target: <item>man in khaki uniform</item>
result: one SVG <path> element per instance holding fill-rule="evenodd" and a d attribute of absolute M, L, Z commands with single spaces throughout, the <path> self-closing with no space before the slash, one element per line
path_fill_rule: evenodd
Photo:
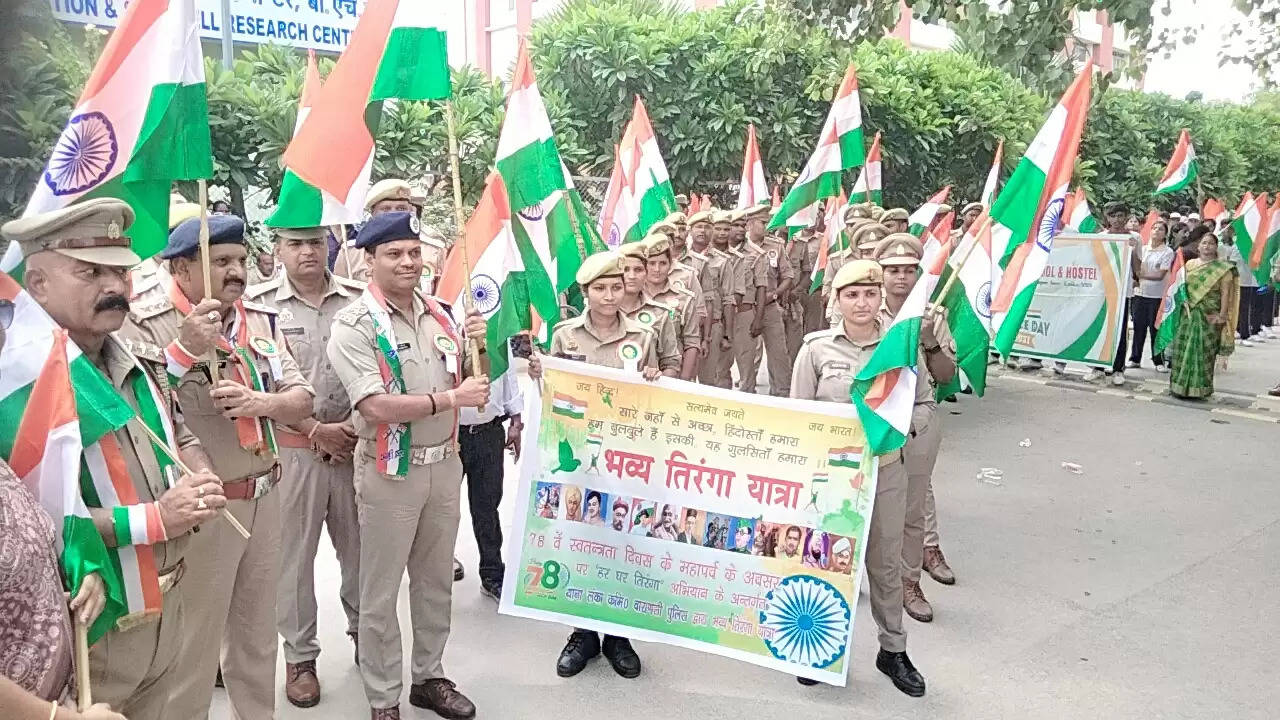
<path fill-rule="evenodd" d="M 359 568 L 360 540 L 353 479 L 354 429 L 350 421 L 351 407 L 345 391 L 325 353 L 334 315 L 361 295 L 364 285 L 329 273 L 325 264 L 326 232 L 324 227 L 307 228 L 277 228 L 273 230 L 283 270 L 275 279 L 249 288 L 245 298 L 277 311 L 277 324 L 291 354 L 316 393 L 309 417 L 289 427 L 278 427 L 276 435 L 283 469 L 280 493 L 282 535 L 289 540 L 281 548 L 281 572 L 277 603 L 277 628 L 283 642 L 286 665 L 285 697 L 297 707 L 311 707 L 319 703 L 322 694 L 314 664 L 321 650 L 316 636 L 317 624 L 314 565 L 321 533 L 326 523 L 340 566 L 339 598 L 347 620 L 346 633 L 356 643 L 359 613 Z"/>
<path fill-rule="evenodd" d="M 715 210 L 713 214 L 713 238 L 714 248 L 725 254 L 725 262 L 721 270 L 719 292 L 723 322 L 723 331 L 728 347 L 725 342 L 721 342 L 721 351 L 714 370 L 715 376 L 714 384 L 725 389 L 732 388 L 732 369 L 735 359 L 733 348 L 733 339 L 736 333 L 736 293 L 737 267 L 743 255 L 738 247 L 741 241 L 734 233 L 732 220 L 733 214 L 727 211 Z"/>
<path fill-rule="evenodd" d="M 190 531 L 204 522 L 206 534 L 224 522 L 216 514 L 226 503 L 219 478 L 209 471 L 210 460 L 173 405 L 168 390 L 163 353 L 158 347 L 129 342 L 115 335 L 128 314 L 129 268 L 138 262 L 127 233 L 135 215 L 125 202 L 103 198 L 5 223 L 0 229 L 4 239 L 19 244 L 26 261 L 24 284 L 27 291 L 103 375 L 138 418 L 104 437 L 100 444 L 104 458 L 116 454 L 127 471 L 129 494 L 119 491 L 117 508 L 90 507 L 89 512 L 107 547 L 122 548 L 127 538 L 139 565 L 153 567 L 161 605 L 159 614 L 138 613 L 121 618 L 89 651 L 89 676 L 95 699 L 136 720 L 166 720 L 177 716 L 172 694 L 179 680 L 182 637 L 193 628 L 185 610 L 197 599 L 184 582 Z M 167 454 L 156 451 L 141 423 L 171 443 L 170 447 L 195 474 L 179 474 Z M 133 527 L 129 514 L 146 516 L 146 527 Z"/>
<path fill-rule="evenodd" d="M 748 243 L 760 245 L 764 251 L 757 260 L 765 281 L 765 292 L 762 303 L 757 306 L 755 314 L 755 323 L 759 328 L 763 343 L 768 370 L 771 394 L 780 397 L 788 397 L 792 362 L 787 350 L 786 333 L 782 307 L 796 281 L 795 272 L 789 261 L 784 241 L 766 234 L 763 226 L 767 224 L 771 211 L 767 205 L 759 205 L 748 222 Z"/>
<path fill-rule="evenodd" d="M 909 226 L 909 215 L 906 209 L 900 208 L 892 208 L 884 212 L 881 216 L 879 222 L 887 228 L 892 233 L 904 233 L 908 232 Z"/>
<path fill-rule="evenodd" d="M 933 618 L 933 610 L 919 586 L 922 563 L 927 510 L 931 507 L 932 488 L 931 479 L 941 443 L 941 417 L 936 417 L 928 429 L 909 440 L 904 451 L 908 478 L 907 504 L 902 555 L 903 569 L 904 606 L 907 613 L 919 622 L 930 622 Z M 876 259 L 883 268 L 885 292 L 880 318 L 882 325 L 887 328 L 919 279 L 923 248 L 919 240 L 909 233 L 894 233 L 882 240 L 875 250 Z M 920 349 L 926 365 L 928 384 L 932 393 L 937 386 L 951 381 L 956 373 L 955 346 L 944 317 L 930 312 L 925 315 L 920 332 Z"/>
<path fill-rule="evenodd" d="M 767 206 L 759 205 L 741 212 L 747 219 L 747 229 L 740 252 L 742 256 L 736 267 L 734 288 L 736 312 L 733 347 L 739 378 L 738 390 L 751 393 L 756 391 L 758 369 L 761 356 L 761 336 L 764 330 L 762 309 L 767 304 L 770 287 L 769 258 L 764 245 L 764 229 L 769 212 Z"/>
<path fill-rule="evenodd" d="M 678 377 L 682 368 L 683 356 L 681 339 L 684 317 L 667 305 L 659 303 L 648 296 L 645 290 L 647 271 L 645 246 L 643 242 L 633 242 L 622 246 L 617 250 L 622 255 L 624 292 L 617 305 L 627 318 L 653 331 L 659 369 L 668 377 Z"/>
<path fill-rule="evenodd" d="M 787 244 L 787 260 L 791 265 L 795 274 L 795 280 L 787 297 L 784 310 L 785 328 L 789 367 L 794 361 L 805 334 L 804 325 L 805 305 L 812 296 L 808 293 L 816 252 L 810 260 L 810 247 L 816 245 L 814 238 L 818 236 L 813 228 L 803 228 Z"/>
<path fill-rule="evenodd" d="M 209 217 L 211 300 L 199 301 L 205 294 L 199 247 L 200 220 L 186 220 L 173 231 L 161 257 L 168 262 L 168 274 L 137 293 L 123 334 L 132 340 L 164 348 L 169 377 L 186 421 L 213 460 L 213 469 L 223 480 L 229 510 L 251 534 L 247 541 L 226 522 L 213 523 L 194 537 L 186 557 L 189 571 L 186 633 L 180 681 L 169 718 L 196 718 L 208 713 L 219 657 L 233 719 L 270 718 L 275 712 L 275 608 L 281 542 L 279 496 L 272 490 L 280 477 L 272 424 L 297 422 L 310 414 L 313 392 L 287 349 L 274 310 L 241 300 L 247 276 L 243 220 L 227 214 Z M 205 358 L 216 352 L 219 359 L 212 372 Z"/>
<path fill-rule="evenodd" d="M 857 373 L 867 364 L 879 343 L 885 329 L 878 317 L 883 295 L 881 267 L 873 261 L 856 260 L 842 267 L 833 282 L 842 318 L 835 328 L 808 334 L 795 364 L 791 389 L 792 398 L 850 404 L 850 388 Z M 880 648 L 875 665 L 904 693 L 917 698 L 925 693 L 925 682 L 906 654 L 906 634 L 902 620 L 902 547 L 908 480 L 901 449 L 879 456 L 877 487 L 864 558 L 869 583 L 872 614 L 878 627 Z M 928 383 L 917 383 L 910 435 L 928 432 L 937 408 Z M 801 679 L 802 685 L 815 682 Z"/>
<path fill-rule="evenodd" d="M 424 198 L 414 194 L 410 185 L 407 181 L 399 179 L 385 179 L 371 185 L 366 199 L 365 210 L 372 217 L 389 212 L 411 212 L 416 215 L 420 213 Z M 349 237 L 339 250 L 333 269 L 335 275 L 364 283 L 368 283 L 370 268 L 364 252 L 355 246 L 356 237 Z M 431 258 L 424 258 L 424 262 L 429 262 Z M 437 261 L 432 267 L 440 267 Z"/>
<path fill-rule="evenodd" d="M 686 255 L 693 259 L 703 258 L 700 279 L 703 290 L 703 303 L 708 316 L 708 334 L 703 338 L 702 347 L 703 351 L 699 369 L 699 381 L 704 384 L 719 386 L 719 369 L 723 355 L 731 346 L 725 327 L 725 302 L 722 294 L 723 282 L 723 273 L 729 257 L 725 251 L 713 245 L 715 230 L 713 221 L 716 211 L 706 210 L 694 214 L 689 218 L 690 236 L 690 247 Z"/>
<path fill-rule="evenodd" d="M 576 276 L 586 300 L 586 309 L 582 315 L 559 323 L 553 330 L 550 351 L 552 356 L 575 359 L 591 364 L 638 372 L 647 380 L 656 380 L 660 375 L 654 335 L 650 329 L 630 320 L 621 311 L 617 303 L 624 293 L 622 256 L 617 252 L 609 251 L 590 256 L 583 263 Z M 556 667 L 559 677 L 572 677 L 581 672 L 590 660 L 603 654 L 617 674 L 629 680 L 638 677 L 642 671 L 641 660 L 626 637 L 605 635 L 602 641 L 598 633 L 575 627 L 558 657 Z M 541 376 L 541 365 L 536 354 L 530 360 L 530 373 L 535 379 Z"/>
<path fill-rule="evenodd" d="M 681 356 L 681 366 L 679 377 L 692 382 L 697 376 L 701 355 L 703 332 L 707 316 L 699 285 L 694 289 L 670 279 L 672 265 L 670 240 L 664 234 L 651 234 L 641 243 L 645 257 L 646 269 L 645 294 L 655 302 L 671 309 L 679 320 L 677 327 Z"/>
<path fill-rule="evenodd" d="M 401 580 L 407 568 L 413 630 L 410 703 L 451 719 L 473 718 L 477 709 L 445 675 L 441 660 L 449 634 L 453 577 L 453 556 L 460 515 L 462 468 L 457 451 L 458 408 L 485 407 L 489 399 L 489 379 L 473 375 L 462 380 L 470 357 L 444 303 L 417 290 L 422 268 L 420 229 L 415 213 L 400 211 L 376 215 L 361 230 L 355 247 L 366 253 L 371 271 L 370 285 L 357 300 L 336 314 L 326 353 L 355 410 L 352 419 L 358 439 L 355 451 L 355 485 L 361 535 L 360 572 L 359 664 L 373 720 L 399 720 L 403 657 L 397 603 Z M 476 313 L 466 318 L 466 336 L 484 338 L 484 320 Z"/>

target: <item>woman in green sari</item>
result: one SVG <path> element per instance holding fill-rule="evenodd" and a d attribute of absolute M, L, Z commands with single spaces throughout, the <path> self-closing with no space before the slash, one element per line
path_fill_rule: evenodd
<path fill-rule="evenodd" d="M 1199 257 L 1188 261 L 1185 266 L 1187 301 L 1181 309 L 1182 317 L 1172 344 L 1173 365 L 1170 376 L 1170 392 L 1179 398 L 1198 399 L 1206 398 L 1214 392 L 1215 361 L 1231 354 L 1234 349 L 1234 331 L 1238 313 L 1239 279 L 1235 264 L 1219 258 L 1217 236 L 1208 232 L 1200 240 L 1198 246 Z"/>

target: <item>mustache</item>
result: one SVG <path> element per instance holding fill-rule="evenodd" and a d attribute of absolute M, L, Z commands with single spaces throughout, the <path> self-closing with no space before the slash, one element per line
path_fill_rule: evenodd
<path fill-rule="evenodd" d="M 95 313 L 105 312 L 115 310 L 126 312 L 130 311 L 130 305 L 128 299 L 121 295 L 113 295 L 99 301 L 94 308 Z"/>

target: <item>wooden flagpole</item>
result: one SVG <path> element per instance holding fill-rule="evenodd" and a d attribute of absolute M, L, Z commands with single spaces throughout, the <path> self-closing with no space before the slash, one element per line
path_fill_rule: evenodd
<path fill-rule="evenodd" d="M 463 208 L 460 175 L 458 142 L 452 100 L 445 100 L 445 111 L 449 145 L 449 153 L 452 177 L 454 206 L 457 229 L 456 242 L 459 246 L 464 269 L 464 308 L 469 314 L 474 308 L 474 299 L 471 282 L 471 271 L 465 234 L 465 213 Z M 481 364 L 479 338 L 467 338 L 466 342 L 471 356 L 473 373 L 477 375 L 487 374 L 487 368 L 483 368 Z"/>
<path fill-rule="evenodd" d="M 181 460 L 176 451 L 172 448 L 138 417 L 135 415 L 136 424 L 148 437 L 153 444 L 157 447 L 185 474 L 190 475 L 194 474 L 190 468 Z M 249 532 L 225 507 L 221 509 L 221 514 L 246 541 L 251 537 Z"/>
<path fill-rule="evenodd" d="M 88 627 L 73 617 L 75 648 L 75 671 L 78 700 L 78 707 L 81 712 L 87 711 L 93 704 L 90 680 L 89 661 Z"/>

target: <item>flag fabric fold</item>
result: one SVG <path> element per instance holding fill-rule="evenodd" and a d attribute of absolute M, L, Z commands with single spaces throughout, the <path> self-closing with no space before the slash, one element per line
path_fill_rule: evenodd
<path fill-rule="evenodd" d="M 910 215 L 908 220 L 910 233 L 920 237 L 934 222 L 943 205 L 947 202 L 951 186 L 947 185 L 932 196 L 919 208 Z"/>
<path fill-rule="evenodd" d="M 1185 188 L 1198 176 L 1198 165 L 1188 129 L 1183 128 L 1180 133 L 1173 153 L 1165 169 L 1163 176 L 1154 192 L 1156 195 L 1176 192 Z"/>
<path fill-rule="evenodd" d="M 807 227 L 815 222 L 821 207 L 820 202 L 839 193 L 842 185 L 841 173 L 845 170 L 862 165 L 865 161 L 861 109 L 855 67 L 850 65 L 835 96 L 830 111 L 818 136 L 818 145 L 790 190 L 783 199 L 769 225 L 769 230 L 780 227 L 797 228 Z"/>
<path fill-rule="evenodd" d="M 883 204 L 881 145 L 881 134 L 878 130 L 873 139 L 871 149 L 867 152 L 866 159 L 849 197 L 849 202 L 855 204 L 865 203 L 869 202 L 879 206 Z"/>
<path fill-rule="evenodd" d="M 600 218 L 600 230 L 610 248 L 642 239 L 651 227 L 677 209 L 675 198 L 668 171 L 642 99 L 637 95 L 631 119 L 616 150 L 615 165 Z"/>
<path fill-rule="evenodd" d="M 736 209 L 746 209 L 770 200 L 770 194 L 765 175 L 754 124 L 749 124 L 746 145 L 744 151 L 744 158 Z"/>
<path fill-rule="evenodd" d="M 1001 138 L 998 143 L 993 162 L 984 185 L 980 199 L 981 204 L 986 208 L 990 208 L 995 198 L 1002 161 L 1004 140 Z"/>
<path fill-rule="evenodd" d="M 1063 222 L 1063 229 L 1081 233 L 1095 233 L 1098 229 L 1098 224 L 1092 213 L 1084 190 L 1077 187 L 1074 193 L 1067 196 L 1062 214 Z"/>
<path fill-rule="evenodd" d="M 174 181 L 212 178 L 213 171 L 205 77 L 195 0 L 133 0 L 109 38 L 40 177 L 23 215 L 29 216 L 62 208 L 85 199 L 112 197 L 128 202 L 137 216 L 129 231 L 133 248 L 144 260 L 157 254 L 167 244 L 170 189 Z M 12 275 L 22 262 L 15 242 L 0 267 Z"/>
<path fill-rule="evenodd" d="M 1153 352 L 1158 355 L 1171 345 L 1176 334 L 1182 315 L 1181 310 L 1187 301 L 1187 296 L 1184 255 L 1181 248 L 1176 253 L 1174 262 L 1168 275 L 1162 293 L 1162 301 L 1155 319 L 1156 335 L 1153 345 Z"/>
<path fill-rule="evenodd" d="M 1271 235 L 1271 209 L 1268 205 L 1268 196 L 1266 192 L 1258 196 L 1248 198 L 1231 224 L 1234 231 L 1236 245 L 1260 287 L 1270 283 L 1271 256 L 1274 252 L 1274 245 L 1268 242 Z"/>

